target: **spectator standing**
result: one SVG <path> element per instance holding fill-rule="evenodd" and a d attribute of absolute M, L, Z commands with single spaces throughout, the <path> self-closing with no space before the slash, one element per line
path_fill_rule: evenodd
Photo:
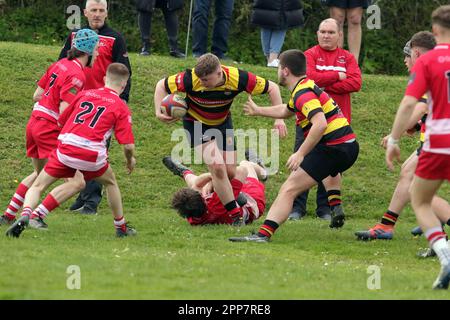
<path fill-rule="evenodd" d="M 323 3 L 330 8 L 330 17 L 338 21 L 341 31 L 343 31 L 345 21 L 347 18 L 348 30 L 348 36 L 347 38 L 349 51 L 355 56 L 356 61 L 359 61 L 359 57 L 362 38 L 362 28 L 361 23 L 363 14 L 363 10 L 368 8 L 371 0 L 322 0 Z M 339 42 L 339 47 L 343 48 L 344 40 L 344 36 L 342 36 Z"/>
<path fill-rule="evenodd" d="M 107 68 L 110 64 L 116 62 L 124 64 L 129 71 L 131 76 L 131 68 L 129 60 L 125 41 L 121 34 L 108 26 L 105 21 L 106 21 L 108 14 L 107 0 L 87 0 L 85 5 L 84 14 L 88 21 L 86 28 L 94 30 L 99 36 L 99 44 L 98 55 L 92 68 L 84 68 L 84 72 L 86 77 L 85 90 L 102 88 L 105 85 L 104 80 Z M 85 214 L 95 214 L 102 197 L 102 185 L 93 180 L 87 183 L 85 188 L 80 194 L 76 201 L 69 209 L 73 211 L 79 211 Z M 70 33 L 60 54 L 59 59 L 64 59 L 67 55 L 67 51 L 71 49 L 72 37 L 76 34 L 76 30 Z M 130 77 L 126 86 L 120 96 L 124 101 L 128 102 L 131 85 Z"/>
<path fill-rule="evenodd" d="M 254 0 L 253 9 L 251 20 L 252 24 L 261 27 L 261 40 L 263 52 L 267 59 L 267 66 L 277 68 L 279 63 L 278 57 L 281 51 L 287 30 L 291 28 L 302 26 L 304 22 L 303 11 L 303 6 L 301 0 Z"/>
<path fill-rule="evenodd" d="M 215 55 L 220 59 L 226 58 L 225 54 L 228 50 L 228 38 L 231 22 L 233 10 L 234 0 L 215 0 L 215 18 L 212 39 L 211 53 Z M 197 58 L 206 53 L 207 53 L 208 33 L 208 18 L 212 0 L 194 0 L 193 25 L 193 55 Z"/>
<path fill-rule="evenodd" d="M 164 16 L 169 45 L 169 54 L 174 57 L 179 58 L 185 58 L 185 54 L 180 51 L 178 47 L 178 29 L 179 23 L 177 11 L 183 7 L 183 0 L 136 0 L 136 8 L 138 12 L 138 19 L 140 32 L 143 46 L 140 54 L 144 56 L 150 55 L 151 49 L 150 41 L 151 29 L 151 20 L 155 8 L 160 8 L 162 11 Z"/>

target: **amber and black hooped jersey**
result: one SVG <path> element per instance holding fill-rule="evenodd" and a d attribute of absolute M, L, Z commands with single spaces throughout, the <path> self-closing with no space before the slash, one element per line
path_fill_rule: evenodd
<path fill-rule="evenodd" d="M 250 72 L 244 71 L 233 67 L 221 66 L 225 77 L 225 82 L 222 86 L 211 89 L 203 87 L 199 78 L 195 73 L 195 70 L 186 69 L 186 71 L 167 77 L 164 82 L 166 91 L 169 93 L 182 92 L 186 93 L 186 101 L 188 105 L 188 115 L 194 119 L 208 125 L 221 125 L 228 117 L 233 100 L 238 94 L 244 91 L 250 94 L 255 95 L 267 93 L 269 85 L 269 81 L 263 78 L 257 76 Z"/>
<path fill-rule="evenodd" d="M 426 124 L 427 112 L 418 123 L 420 126 L 420 142 L 423 143 L 425 142 L 425 131 L 426 127 L 425 122 Z M 419 98 L 419 102 L 424 102 L 422 103 L 428 104 L 428 99 L 427 95 L 424 95 L 420 100 Z"/>
<path fill-rule="evenodd" d="M 296 113 L 297 123 L 303 130 L 304 137 L 306 138 L 312 125 L 309 120 L 316 114 L 320 112 L 324 112 L 327 123 L 327 127 L 319 143 L 330 145 L 335 145 L 355 140 L 356 136 L 353 132 L 348 121 L 344 116 L 338 106 L 329 95 L 317 86 L 314 81 L 306 78 L 299 81 L 291 94 L 291 98 L 287 106 L 289 110 Z"/>

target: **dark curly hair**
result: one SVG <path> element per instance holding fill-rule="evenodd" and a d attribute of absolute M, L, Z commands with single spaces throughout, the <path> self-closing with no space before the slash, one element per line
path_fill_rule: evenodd
<path fill-rule="evenodd" d="M 206 212 L 206 206 L 203 200 L 203 198 L 199 192 L 189 188 L 183 188 L 175 193 L 172 200 L 172 207 L 177 210 L 179 215 L 184 218 L 195 217 L 193 218 L 200 217 Z"/>

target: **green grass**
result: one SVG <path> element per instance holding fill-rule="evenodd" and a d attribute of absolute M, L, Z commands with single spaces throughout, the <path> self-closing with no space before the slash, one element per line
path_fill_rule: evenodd
<path fill-rule="evenodd" d="M 130 57 L 133 69 L 133 83 L 130 106 L 133 112 L 138 165 L 131 177 L 126 175 L 121 148 L 114 142 L 111 151 L 111 161 L 122 191 L 126 216 L 138 229 L 139 236 L 128 239 L 116 239 L 106 201 L 102 202 L 98 217 L 82 216 L 69 213 L 67 203 L 48 217 L 50 229 L 46 233 L 28 229 L 19 240 L 0 236 L 0 262 L 4 276 L 0 277 L 0 299 L 338 299 L 448 299 L 448 292 L 432 292 L 431 285 L 440 268 L 436 259 L 420 260 L 414 256 L 418 248 L 428 245 L 423 238 L 413 239 L 408 232 L 416 223 L 410 206 L 403 213 L 393 241 L 356 242 L 353 232 L 376 223 L 389 202 L 398 174 L 387 171 L 384 162 L 384 152 L 379 145 L 380 138 L 388 132 L 406 84 L 406 77 L 365 76 L 363 90 L 353 96 L 353 126 L 358 136 L 361 147 L 360 157 L 355 166 L 345 174 L 343 193 L 348 221 L 342 230 L 329 230 L 327 223 L 313 218 L 314 201 L 309 202 L 309 216 L 301 222 L 288 222 L 281 227 L 270 244 L 238 244 L 228 242 L 227 238 L 255 230 L 261 221 L 238 230 L 229 226 L 191 227 L 169 208 L 171 194 L 184 185 L 182 180 L 170 174 L 161 163 L 162 156 L 169 154 L 175 143 L 170 141 L 171 132 L 181 124 L 167 126 L 155 120 L 153 113 L 153 93 L 156 82 L 163 77 L 193 65 L 193 60 L 182 61 L 160 56 L 140 57 L 134 54 Z M 0 154 L 0 203 L 6 206 L 19 181 L 31 171 L 31 164 L 25 156 L 25 128 L 31 109 L 35 82 L 57 56 L 59 48 L 0 42 Z M 289 138 L 280 141 L 281 169 L 267 184 L 267 198 L 269 207 L 287 174 L 284 165 L 290 154 L 294 136 L 294 121 L 289 119 Z M 240 107 L 247 97 L 243 95 L 236 100 L 233 110 L 235 128 L 271 128 L 271 120 L 244 117 Z M 66 289 L 67 269 L 71 264 L 81 267 L 81 290 Z M 367 290 L 368 269 L 371 264 L 381 267 L 381 290 Z M 276 71 L 259 66 L 241 65 L 246 69 L 276 81 Z M 416 139 L 403 142 L 403 159 L 416 147 Z M 256 102 L 268 104 L 267 97 L 257 97 Z M 449 193 L 446 185 L 441 194 Z M 286 100 L 289 93 L 283 90 L 283 95 Z M 196 171 L 205 170 L 197 164 Z"/>

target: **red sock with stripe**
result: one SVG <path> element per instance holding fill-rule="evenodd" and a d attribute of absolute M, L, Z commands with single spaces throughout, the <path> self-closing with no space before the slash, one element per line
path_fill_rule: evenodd
<path fill-rule="evenodd" d="M 431 228 L 424 232 L 424 234 L 427 238 L 429 242 L 430 247 L 434 250 L 440 261 L 441 265 L 445 265 L 450 263 L 450 248 L 448 247 L 448 243 L 446 238 L 446 234 L 443 230 L 441 226 L 437 227 Z"/>
<path fill-rule="evenodd" d="M 124 216 L 122 216 L 118 218 L 114 218 L 114 225 L 116 229 L 120 229 L 124 232 L 126 232 L 127 227 L 126 226 L 126 222 L 124 218 Z"/>
<path fill-rule="evenodd" d="M 11 200 L 6 210 L 5 209 L 4 215 L 7 219 L 11 220 L 15 219 L 17 213 L 22 206 L 23 204 L 26 193 L 28 191 L 29 187 L 21 183 L 17 188 L 14 195 Z"/>
<path fill-rule="evenodd" d="M 399 216 L 399 215 L 394 212 L 387 210 L 384 214 L 381 220 L 381 224 L 385 225 L 394 226 Z"/>
<path fill-rule="evenodd" d="M 52 211 L 58 207 L 60 205 L 56 199 L 50 194 L 48 194 L 44 200 L 33 212 L 31 218 L 36 218 L 40 217 L 43 219 Z"/>
<path fill-rule="evenodd" d="M 227 213 L 234 222 L 240 218 L 241 209 L 236 200 L 232 200 L 232 201 L 228 203 L 225 205 L 224 206 L 227 211 Z"/>
<path fill-rule="evenodd" d="M 28 216 L 28 218 L 30 218 L 32 214 L 33 210 L 32 211 L 31 207 L 27 207 L 29 206 L 25 207 L 24 207 L 21 214 L 21 217 Z"/>
<path fill-rule="evenodd" d="M 260 228 L 257 235 L 261 237 L 266 237 L 271 238 L 276 230 L 279 226 L 275 221 L 270 220 L 266 219 L 263 224 Z"/>

